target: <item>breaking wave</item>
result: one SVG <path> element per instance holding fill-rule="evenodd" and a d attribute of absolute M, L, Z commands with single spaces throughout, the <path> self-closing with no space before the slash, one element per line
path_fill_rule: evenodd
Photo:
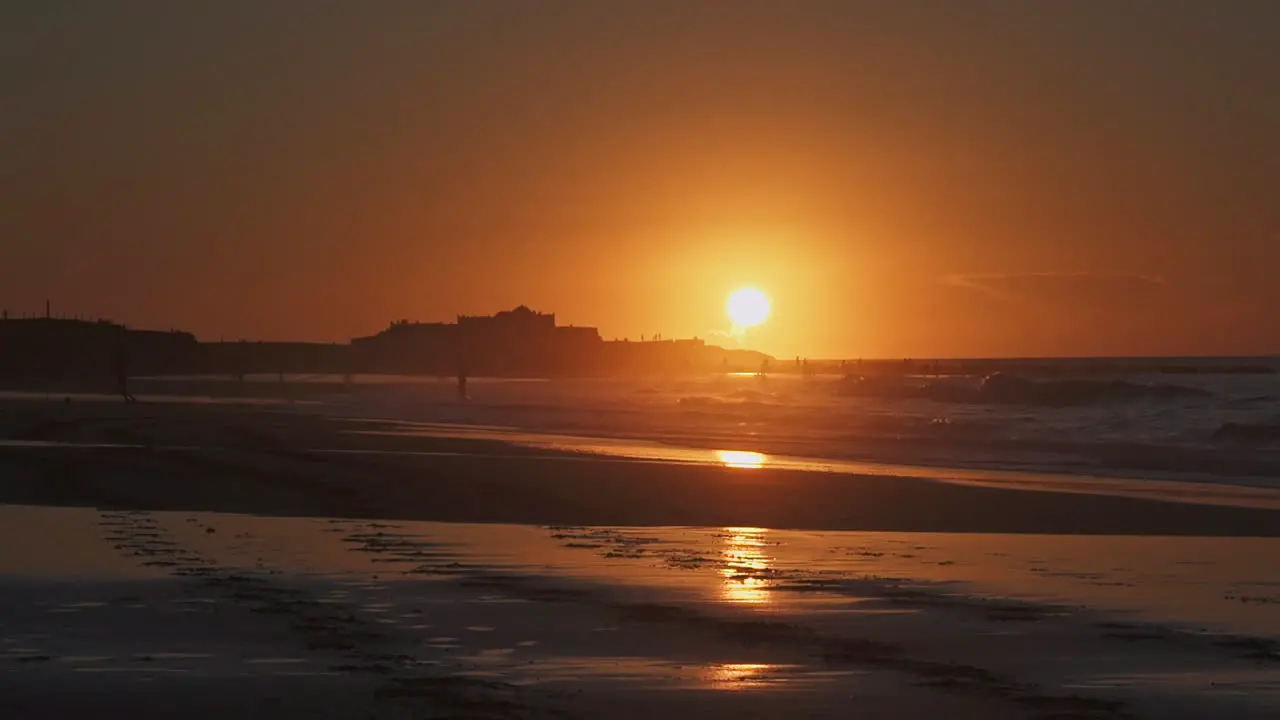
<path fill-rule="evenodd" d="M 1144 383 L 1122 380 L 1038 380 L 997 372 L 976 382 L 968 378 L 949 378 L 924 381 L 907 378 L 857 378 L 844 382 L 842 394 L 905 399 L 911 398 L 958 403 L 1040 406 L 1064 406 L 1174 400 L 1209 397 L 1212 393 L 1201 389 L 1172 384 Z"/>
<path fill-rule="evenodd" d="M 871 376 L 860 378 L 775 376 L 758 377 L 643 378 L 478 385 L 470 400 L 458 402 L 450 384 L 377 385 L 330 402 L 326 410 L 344 415 L 520 429 L 535 432 L 651 441 L 685 447 L 740 449 L 794 457 L 1101 474 L 1123 471 L 1144 474 L 1196 474 L 1213 483 L 1248 477 L 1280 478 L 1280 375 L 1180 376 L 1176 385 L 1157 373 L 1136 373 L 1125 376 L 1074 376 L 1063 373 L 1058 376 L 1000 373 L 985 376 Z"/>

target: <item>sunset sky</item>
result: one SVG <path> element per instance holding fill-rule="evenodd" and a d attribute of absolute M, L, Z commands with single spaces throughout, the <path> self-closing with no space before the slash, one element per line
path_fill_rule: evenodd
<path fill-rule="evenodd" d="M 1174 0 L 1076 1 L 607 0 L 153 1 L 64 0 L 0 4 L 0 303 L 12 312 L 41 312 L 48 297 L 61 312 L 110 317 L 140 327 L 182 327 L 203 337 L 339 340 L 375 332 L 395 318 L 434 320 L 526 304 L 612 337 L 714 335 L 728 329 L 724 299 L 738 286 L 755 286 L 771 297 L 774 315 L 747 340 L 768 353 L 818 357 L 1278 353 L 1280 337 L 1280 2 Z"/>

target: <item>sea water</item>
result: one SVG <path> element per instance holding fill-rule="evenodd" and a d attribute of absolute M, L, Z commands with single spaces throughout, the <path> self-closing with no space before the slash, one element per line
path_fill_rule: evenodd
<path fill-rule="evenodd" d="M 326 412 L 339 415 L 645 443 L 659 447 L 716 449 L 784 455 L 788 457 L 1132 477 L 1169 478 L 1244 484 L 1280 484 L 1280 374 L 1093 372 L 1085 361 L 1064 360 L 1051 378 L 964 375 L 857 378 L 826 376 L 719 374 L 694 377 L 472 382 L 469 399 L 460 402 L 449 380 L 364 383 L 324 404 Z M 1280 362 L 1260 361 L 1276 369 Z"/>

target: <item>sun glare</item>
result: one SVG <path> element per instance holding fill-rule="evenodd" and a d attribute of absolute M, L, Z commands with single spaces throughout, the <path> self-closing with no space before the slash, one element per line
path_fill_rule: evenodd
<path fill-rule="evenodd" d="M 760 325 L 768 318 L 771 307 L 768 297 L 759 290 L 752 288 L 746 288 L 735 291 L 728 299 L 727 308 L 728 315 L 735 326 L 743 329 Z"/>
<path fill-rule="evenodd" d="M 719 462 L 728 467 L 754 469 L 762 468 L 767 463 L 767 456 L 761 453 L 750 451 L 716 450 L 715 455 Z"/>

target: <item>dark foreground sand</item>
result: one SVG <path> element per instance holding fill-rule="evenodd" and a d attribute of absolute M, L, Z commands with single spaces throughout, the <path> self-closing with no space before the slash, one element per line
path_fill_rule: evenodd
<path fill-rule="evenodd" d="M 350 433 L 377 427 L 262 409 L 211 406 L 9 402 L 0 411 L 0 586 L 0 713 L 5 717 L 593 717 L 1038 718 L 1045 719 L 1276 717 L 1280 709 L 1280 575 L 1280 510 L 1181 504 L 1148 499 L 972 486 L 928 480 L 641 463 L 546 452 L 477 440 Z"/>

